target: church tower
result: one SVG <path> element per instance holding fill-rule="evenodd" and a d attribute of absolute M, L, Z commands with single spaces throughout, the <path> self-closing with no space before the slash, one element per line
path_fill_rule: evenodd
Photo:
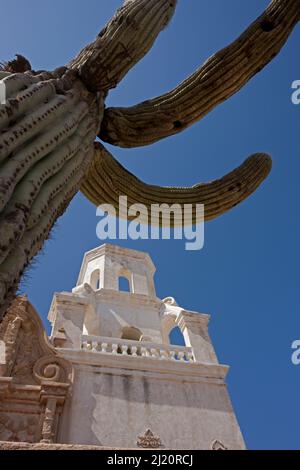
<path fill-rule="evenodd" d="M 66 444 L 92 445 L 119 448 L 212 449 L 244 449 L 245 445 L 230 400 L 225 382 L 228 367 L 219 364 L 208 333 L 209 316 L 181 308 L 172 297 L 161 300 L 156 297 L 154 281 L 155 267 L 147 254 L 111 245 L 104 245 L 85 254 L 76 287 L 70 292 L 55 294 L 48 317 L 52 325 L 51 342 L 59 356 L 72 365 L 74 371 L 71 396 L 64 406 L 57 435 L 57 441 Z M 185 346 L 170 345 L 170 332 L 175 328 L 179 328 L 184 338 Z"/>

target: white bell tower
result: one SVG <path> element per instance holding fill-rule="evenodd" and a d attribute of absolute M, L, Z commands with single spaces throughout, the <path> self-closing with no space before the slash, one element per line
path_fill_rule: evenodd
<path fill-rule="evenodd" d="M 171 297 L 161 300 L 156 297 L 154 281 L 155 268 L 148 254 L 112 245 L 104 245 L 85 254 L 76 287 L 70 292 L 55 294 L 48 317 L 52 324 L 51 340 L 59 356 L 71 362 L 75 372 L 71 401 L 64 411 L 60 433 L 60 443 L 92 445 L 120 448 L 144 447 L 176 449 L 244 449 L 245 445 L 229 398 L 225 382 L 228 367 L 219 364 L 208 333 L 209 315 L 189 311 L 177 305 L 175 299 Z M 180 328 L 185 342 L 184 346 L 170 345 L 170 333 L 174 328 Z M 120 281 L 126 279 L 127 289 L 123 289 Z"/>
<path fill-rule="evenodd" d="M 119 291 L 119 278 L 127 278 L 131 294 L 139 294 L 155 298 L 155 290 L 153 278 L 155 272 L 155 268 L 148 254 L 131 250 L 127 250 L 113 245 L 106 244 L 85 254 L 78 280 L 77 287 L 88 283 L 94 290 L 105 289 Z"/>

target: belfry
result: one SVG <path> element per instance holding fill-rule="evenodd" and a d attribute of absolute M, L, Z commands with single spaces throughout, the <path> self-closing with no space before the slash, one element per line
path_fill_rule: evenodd
<path fill-rule="evenodd" d="M 27 299 L 20 298 L 14 303 L 0 328 L 0 441 L 39 443 L 46 445 L 97 447 L 103 448 L 202 449 L 222 450 L 246 448 L 231 404 L 225 381 L 229 367 L 219 364 L 208 333 L 209 316 L 181 308 L 172 297 L 161 300 L 157 298 L 154 281 L 155 267 L 148 254 L 112 245 L 104 245 L 85 254 L 76 287 L 71 291 L 54 294 L 48 318 L 52 325 L 51 338 L 45 337 L 39 318 Z M 174 328 L 180 329 L 186 346 L 170 345 L 170 334 Z"/>

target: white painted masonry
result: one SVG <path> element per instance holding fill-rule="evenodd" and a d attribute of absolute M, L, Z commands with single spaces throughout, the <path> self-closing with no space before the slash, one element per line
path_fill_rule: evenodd
<path fill-rule="evenodd" d="M 65 403 L 58 439 L 60 443 L 106 446 L 119 448 L 148 447 L 162 446 L 169 449 L 244 449 L 245 445 L 230 401 L 225 382 L 228 367 L 219 364 L 208 334 L 209 316 L 188 311 L 178 306 L 172 297 L 162 300 L 156 297 L 154 279 L 155 267 L 147 254 L 111 245 L 104 245 L 85 254 L 77 285 L 71 293 L 61 293 L 54 296 L 48 318 L 52 324 L 51 340 L 57 351 L 58 355 L 71 362 L 75 372 L 71 398 Z M 187 347 L 170 346 L 169 334 L 176 325 L 181 328 Z M 127 277 L 131 292 L 119 292 L 119 277 Z"/>

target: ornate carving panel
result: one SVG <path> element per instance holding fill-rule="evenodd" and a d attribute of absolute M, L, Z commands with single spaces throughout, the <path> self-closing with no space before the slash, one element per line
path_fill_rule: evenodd
<path fill-rule="evenodd" d="M 14 413 L 8 412 L 10 413 L 0 413 L 0 437 L 2 441 L 13 442 L 25 442 L 32 443 L 37 442 L 39 425 L 40 417 L 36 415 L 30 415 Z"/>
<path fill-rule="evenodd" d="M 223 443 L 218 440 L 216 440 L 212 443 L 211 448 L 211 450 L 228 450 L 228 449 Z"/>
<path fill-rule="evenodd" d="M 155 449 L 162 448 L 163 446 L 160 438 L 154 435 L 152 431 L 148 429 L 143 436 L 138 436 L 137 446 L 141 448 Z"/>
<path fill-rule="evenodd" d="M 55 442 L 59 420 L 73 377 L 72 366 L 62 358 L 58 357 L 56 352 L 46 337 L 41 321 L 38 315 L 26 297 L 18 297 L 9 310 L 4 320 L 0 325 L 0 339 L 1 345 L 0 354 L 0 441 L 19 442 L 27 442 L 32 443 L 41 441 L 50 443 Z"/>

